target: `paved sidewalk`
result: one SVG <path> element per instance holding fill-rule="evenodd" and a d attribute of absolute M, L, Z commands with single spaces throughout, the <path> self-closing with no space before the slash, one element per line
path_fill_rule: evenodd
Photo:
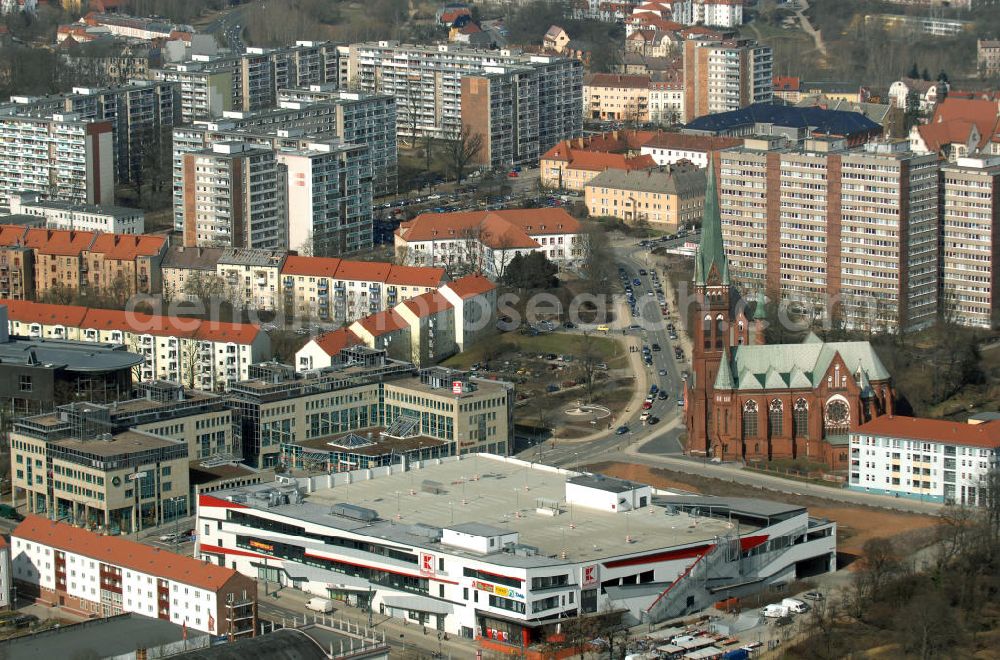
<path fill-rule="evenodd" d="M 444 658 L 474 658 L 478 647 L 474 641 L 452 635 L 438 637 L 438 631 L 430 626 L 422 626 L 386 616 L 375 611 L 372 616 L 372 630 L 385 634 L 386 640 L 396 648 L 402 647 L 415 653 L 414 657 L 430 657 L 440 652 Z M 274 593 L 276 585 L 270 582 L 269 588 L 270 594 L 266 596 L 259 590 L 259 603 L 264 606 L 259 616 L 265 619 L 277 618 L 269 615 L 267 604 L 294 612 L 298 617 L 295 625 L 290 619 L 285 622 L 290 627 L 305 623 L 322 622 L 323 615 L 308 610 L 305 606 L 312 595 L 289 587 L 282 587 Z M 335 611 L 325 617 L 345 620 L 365 628 L 368 624 L 368 611 L 352 607 L 340 601 L 334 601 Z M 398 657 L 395 652 L 392 657 Z"/>

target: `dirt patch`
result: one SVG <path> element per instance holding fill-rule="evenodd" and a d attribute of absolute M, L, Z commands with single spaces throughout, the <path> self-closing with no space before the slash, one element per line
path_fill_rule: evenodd
<path fill-rule="evenodd" d="M 838 550 L 842 555 L 859 556 L 865 542 L 873 538 L 907 539 L 907 543 L 899 545 L 916 551 L 930 542 L 937 519 L 932 516 L 891 511 L 870 507 L 842 504 L 816 496 L 793 496 L 786 493 L 757 489 L 727 481 L 632 463 L 604 462 L 585 466 L 586 470 L 649 484 L 657 488 L 678 489 L 721 496 L 760 497 L 787 503 L 807 506 L 812 516 L 836 521 L 838 525 Z"/>

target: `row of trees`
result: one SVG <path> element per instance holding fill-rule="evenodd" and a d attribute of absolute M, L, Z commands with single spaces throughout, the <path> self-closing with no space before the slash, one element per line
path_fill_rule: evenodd
<path fill-rule="evenodd" d="M 865 543 L 859 565 L 850 584 L 840 597 L 818 604 L 809 622 L 814 633 L 790 653 L 791 657 L 830 659 L 853 656 L 877 645 L 896 657 L 933 658 L 968 657 L 987 651 L 992 639 L 981 639 L 982 634 L 997 630 L 1000 601 L 1000 473 L 992 472 L 981 486 L 987 505 L 982 509 L 952 507 L 945 510 L 935 531 L 934 544 L 922 553 L 927 558 L 919 560 L 906 556 L 900 545 L 881 537 Z"/>

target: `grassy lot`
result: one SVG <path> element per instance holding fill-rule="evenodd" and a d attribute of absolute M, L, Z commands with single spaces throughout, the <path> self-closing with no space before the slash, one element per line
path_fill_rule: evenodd
<path fill-rule="evenodd" d="M 539 354 L 551 353 L 577 355 L 586 341 L 592 342 L 594 352 L 613 369 L 624 367 L 627 359 L 627 352 L 618 342 L 607 337 L 597 336 L 584 337 L 580 335 L 556 332 L 531 336 L 510 332 L 494 337 L 473 346 L 444 362 L 444 366 L 456 368 L 469 368 L 472 364 L 484 362 L 508 361 L 519 357 L 532 360 Z"/>

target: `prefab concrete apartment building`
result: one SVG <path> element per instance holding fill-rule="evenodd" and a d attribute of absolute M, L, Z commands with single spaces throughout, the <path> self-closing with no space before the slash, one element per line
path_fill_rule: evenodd
<path fill-rule="evenodd" d="M 938 162 L 935 154 L 920 155 L 907 151 L 905 142 L 876 142 L 851 150 L 840 138 L 815 138 L 806 140 L 803 148 L 787 148 L 781 138 L 746 139 L 744 147 L 718 151 L 720 202 L 724 241 L 732 275 L 746 293 L 763 292 L 772 300 L 790 301 L 795 311 L 840 323 L 847 328 L 886 331 L 917 330 L 935 324 L 938 313 Z"/>
<path fill-rule="evenodd" d="M 196 556 L 326 598 L 334 598 L 450 634 L 485 640 L 512 654 L 557 632 L 560 622 L 577 615 L 625 609 L 638 620 L 654 623 L 700 610 L 729 596 L 743 596 L 835 568 L 836 523 L 810 517 L 805 507 L 754 499 L 683 495 L 654 489 L 645 485 L 487 454 L 470 455 L 401 463 L 364 470 L 279 481 L 202 495 L 198 503 Z"/>
<path fill-rule="evenodd" d="M 468 134 L 481 134 L 484 140 L 480 156 L 482 164 L 498 167 L 535 160 L 558 141 L 579 135 L 582 130 L 582 62 L 560 57 L 528 55 L 508 50 L 483 50 L 446 44 L 436 45 L 402 44 L 393 40 L 352 44 L 349 49 L 348 80 L 350 85 L 365 92 L 387 94 L 396 97 L 398 134 L 405 137 L 429 135 L 440 139 L 452 139 L 460 135 L 464 126 Z M 475 113 L 462 110 L 465 103 L 473 103 L 477 109 Z"/>

